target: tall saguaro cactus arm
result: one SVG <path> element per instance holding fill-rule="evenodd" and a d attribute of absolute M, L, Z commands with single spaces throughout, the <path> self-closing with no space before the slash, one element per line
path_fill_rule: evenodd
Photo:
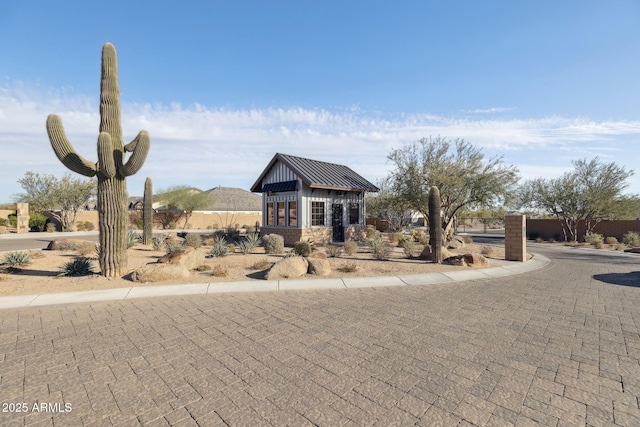
<path fill-rule="evenodd" d="M 141 131 L 135 139 L 130 143 L 124 146 L 124 150 L 132 153 L 127 162 L 122 167 L 120 171 L 123 176 L 130 176 L 138 172 L 143 165 L 148 153 L 150 145 L 150 141 L 149 134 L 145 131 Z"/>
<path fill-rule="evenodd" d="M 75 172 L 84 176 L 91 177 L 95 176 L 96 172 L 96 167 L 95 163 L 85 159 L 76 152 L 67 138 L 64 129 L 61 119 L 56 114 L 50 114 L 47 119 L 46 126 L 52 148 L 59 159 L 66 167 Z"/>

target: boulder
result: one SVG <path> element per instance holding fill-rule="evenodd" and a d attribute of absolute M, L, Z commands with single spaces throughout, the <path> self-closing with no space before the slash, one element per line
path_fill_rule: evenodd
<path fill-rule="evenodd" d="M 444 263 L 456 266 L 471 267 L 485 267 L 489 266 L 489 262 L 483 255 L 476 253 L 465 253 L 467 254 L 460 255 L 450 256 L 444 259 L 443 262 Z"/>
<path fill-rule="evenodd" d="M 271 280 L 285 278 L 295 278 L 300 277 L 306 274 L 308 269 L 308 262 L 304 257 L 298 256 L 294 256 L 285 258 L 277 262 L 270 268 L 265 277 L 267 280 Z"/>
<path fill-rule="evenodd" d="M 419 259 L 426 260 L 431 260 L 431 249 L 429 245 L 426 245 L 423 250 L 419 256 Z M 452 256 L 451 252 L 449 252 L 444 246 L 441 251 L 443 260 L 447 258 Z"/>
<path fill-rule="evenodd" d="M 327 259 L 327 257 L 326 253 L 322 252 L 314 252 L 306 257 L 308 258 L 306 259 Z"/>
<path fill-rule="evenodd" d="M 70 239 L 64 238 L 66 239 L 57 239 L 50 242 L 45 250 L 64 250 L 75 249 L 81 246 L 86 245 L 95 245 L 95 243 L 86 240 L 76 239 Z"/>
<path fill-rule="evenodd" d="M 309 257 L 307 261 L 308 261 L 308 269 L 307 271 L 309 274 L 323 276 L 328 275 L 331 271 L 331 266 L 329 262 L 326 258 L 316 257 Z"/>
<path fill-rule="evenodd" d="M 144 283 L 149 282 L 158 282 L 168 280 L 173 280 L 186 278 L 190 276 L 190 272 L 185 266 L 166 263 L 152 263 L 139 268 L 132 272 L 130 277 L 132 281 Z"/>
<path fill-rule="evenodd" d="M 446 246 L 449 249 L 460 249 L 464 247 L 465 245 L 464 239 L 460 236 L 456 235 L 454 235 L 447 241 Z"/>
<path fill-rule="evenodd" d="M 189 270 L 193 269 L 204 263 L 205 256 L 202 251 L 198 251 L 192 248 L 186 248 L 181 250 L 180 250 L 167 254 L 160 258 L 157 262 L 182 266 Z"/>

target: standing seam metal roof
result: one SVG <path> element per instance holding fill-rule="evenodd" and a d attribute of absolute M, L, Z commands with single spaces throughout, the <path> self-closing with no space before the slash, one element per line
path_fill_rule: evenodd
<path fill-rule="evenodd" d="M 278 153 L 274 157 L 253 186 L 251 191 L 262 191 L 261 185 L 261 181 L 272 166 L 276 160 L 280 160 L 302 179 L 303 182 L 313 188 L 324 188 L 344 190 L 355 190 L 376 192 L 380 190 L 370 182 L 355 172 L 347 166 L 304 158 Z"/>

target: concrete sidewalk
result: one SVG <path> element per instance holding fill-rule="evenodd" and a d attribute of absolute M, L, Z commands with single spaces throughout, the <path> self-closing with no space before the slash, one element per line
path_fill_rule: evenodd
<path fill-rule="evenodd" d="M 436 273 L 388 276 L 320 279 L 297 279 L 270 281 L 243 281 L 135 287 L 88 291 L 0 297 L 0 309 L 85 302 L 169 296 L 250 292 L 265 292 L 319 289 L 347 289 L 369 287 L 412 286 L 503 277 L 532 271 L 543 267 L 551 261 L 543 255 L 534 254 L 533 258 L 524 263 L 503 261 L 499 266 L 482 269 L 471 269 Z"/>

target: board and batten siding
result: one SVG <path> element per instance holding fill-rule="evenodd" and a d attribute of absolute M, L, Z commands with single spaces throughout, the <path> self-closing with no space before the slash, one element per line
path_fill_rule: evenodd
<path fill-rule="evenodd" d="M 365 213 L 364 210 L 364 193 L 352 192 L 345 192 L 341 195 L 336 195 L 335 191 L 315 189 L 315 191 L 305 186 L 302 192 L 302 200 L 300 213 L 302 217 L 302 228 L 311 228 L 311 202 L 325 202 L 325 227 L 331 227 L 332 204 L 339 203 L 343 205 L 343 225 L 348 226 L 349 214 L 348 207 L 349 203 L 357 203 L 359 206 L 359 225 L 364 224 Z"/>
<path fill-rule="evenodd" d="M 279 161 L 277 161 L 265 176 L 262 181 L 262 185 L 273 183 L 284 182 L 288 181 L 299 180 L 299 177 L 285 165 Z"/>

